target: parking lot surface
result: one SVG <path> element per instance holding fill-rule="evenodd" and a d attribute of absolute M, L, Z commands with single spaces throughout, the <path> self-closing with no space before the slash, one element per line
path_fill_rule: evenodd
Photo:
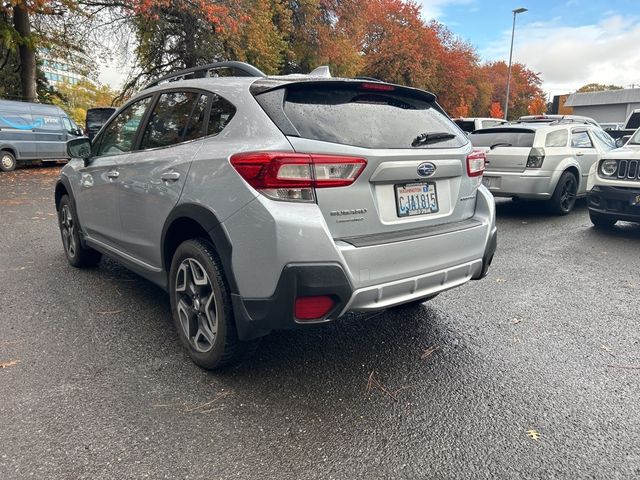
<path fill-rule="evenodd" d="M 0 408 L 0 478 L 86 479 L 161 478 L 209 479 L 498 478 L 640 478 L 640 336 L 639 317 L 640 227 L 622 223 L 609 233 L 592 229 L 584 202 L 568 217 L 549 217 L 538 205 L 498 200 L 499 247 L 489 278 L 445 293 L 420 308 L 350 316 L 329 325 L 301 331 L 277 332 L 265 338 L 251 361 L 223 373 L 208 373 L 195 366 L 177 341 L 166 293 L 111 261 L 103 260 L 97 269 L 77 270 L 68 266 L 61 246 L 53 201 L 53 186 L 59 167 L 23 169 L 0 175 Z"/>

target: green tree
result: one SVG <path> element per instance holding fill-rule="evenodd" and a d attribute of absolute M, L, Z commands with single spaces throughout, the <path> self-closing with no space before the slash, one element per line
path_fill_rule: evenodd
<path fill-rule="evenodd" d="M 94 83 L 87 80 L 83 80 L 74 85 L 69 83 L 63 83 L 58 86 L 58 96 L 54 98 L 53 103 L 58 105 L 66 111 L 77 124 L 84 124 L 87 109 L 95 107 L 110 106 L 115 105 L 114 101 L 118 97 L 118 93 L 107 86 Z"/>
<path fill-rule="evenodd" d="M 614 90 L 619 90 L 624 88 L 616 85 L 608 85 L 596 83 L 591 83 L 583 86 L 577 90 L 578 93 L 591 92 L 603 91 Z"/>

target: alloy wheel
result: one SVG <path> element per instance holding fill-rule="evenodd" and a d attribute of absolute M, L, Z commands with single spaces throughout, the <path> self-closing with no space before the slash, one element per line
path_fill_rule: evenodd
<path fill-rule="evenodd" d="M 63 243 L 65 250 L 71 258 L 75 257 L 77 244 L 76 246 L 75 224 L 69 205 L 64 204 L 61 210 L 61 220 L 60 220 Z"/>
<path fill-rule="evenodd" d="M 213 289 L 209 276 L 200 262 L 193 258 L 186 258 L 181 263 L 177 271 L 175 283 L 175 302 L 179 318 L 179 322 L 186 339 L 196 351 L 205 353 L 213 349 L 218 332 L 218 311 Z"/>

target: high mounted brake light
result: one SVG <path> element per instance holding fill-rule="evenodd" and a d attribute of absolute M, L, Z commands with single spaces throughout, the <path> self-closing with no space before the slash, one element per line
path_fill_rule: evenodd
<path fill-rule="evenodd" d="M 395 87 L 392 85 L 385 84 L 379 83 L 362 83 L 359 87 L 364 90 L 375 91 L 394 91 Z"/>
<path fill-rule="evenodd" d="M 230 160 L 231 164 L 244 180 L 255 189 L 270 198 L 278 200 L 306 202 L 315 202 L 315 189 L 322 188 L 344 187 L 352 184 L 364 170 L 367 162 L 362 158 L 343 156 L 285 152 L 251 152 L 232 155 Z"/>

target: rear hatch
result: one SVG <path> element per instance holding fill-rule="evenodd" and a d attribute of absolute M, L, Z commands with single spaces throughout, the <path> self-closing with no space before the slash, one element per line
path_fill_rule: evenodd
<path fill-rule="evenodd" d="M 522 172 L 526 169 L 527 160 L 534 142 L 535 134 L 535 130 L 530 128 L 514 127 L 498 127 L 478 130 L 469 135 L 469 139 L 474 147 L 485 152 L 487 158 L 486 173 L 497 172 Z"/>
<path fill-rule="evenodd" d="M 476 202 L 459 202 L 460 197 L 473 196 L 479 179 L 467 176 L 467 158 L 472 148 L 465 137 L 435 102 L 435 95 L 420 90 L 374 82 L 335 80 L 288 82 L 274 87 L 268 79 L 254 83 L 252 91 L 263 109 L 285 134 L 296 152 L 334 156 L 356 157 L 365 160 L 366 164 L 353 184 L 336 188 L 315 188 L 315 199 L 334 238 L 372 235 L 426 227 L 465 219 L 473 215 Z"/>

